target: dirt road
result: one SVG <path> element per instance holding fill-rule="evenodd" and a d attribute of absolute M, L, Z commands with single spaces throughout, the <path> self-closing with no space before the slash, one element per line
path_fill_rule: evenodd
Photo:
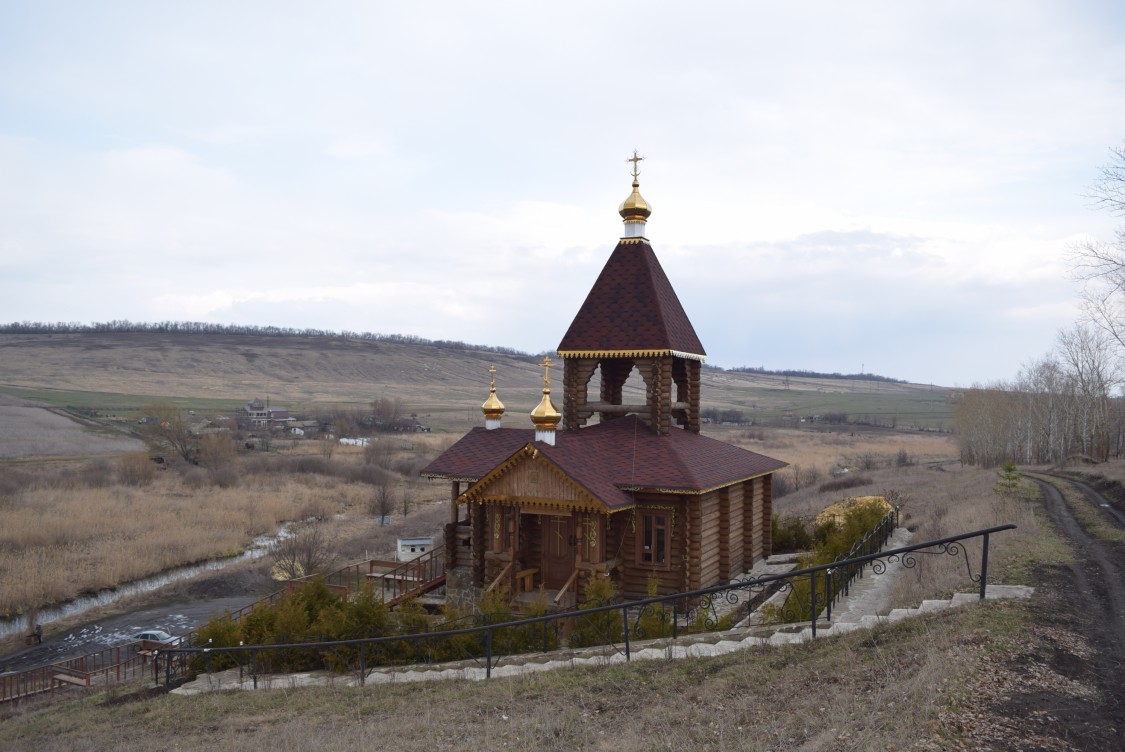
<path fill-rule="evenodd" d="M 1125 749 L 1125 579 L 1125 553 L 1119 545 L 1095 537 L 1081 525 L 1056 487 L 1036 480 L 1041 488 L 1050 520 L 1076 551 L 1076 563 L 1044 573 L 1037 600 L 1036 627 L 1052 626 L 1081 635 L 1090 647 L 1076 661 L 1074 651 L 1058 649 L 1056 656 L 1043 656 L 1064 676 L 1096 688 L 1099 700 L 1095 702 L 1057 695 L 1015 698 L 1009 711 L 1015 716 L 1028 717 L 1038 710 L 1046 709 L 1059 726 L 1058 734 L 1075 749 L 1088 750 Z M 1101 510 L 1109 524 L 1124 529 L 1122 502 L 1107 498 L 1089 485 L 1063 478 L 1080 490 L 1088 503 Z"/>

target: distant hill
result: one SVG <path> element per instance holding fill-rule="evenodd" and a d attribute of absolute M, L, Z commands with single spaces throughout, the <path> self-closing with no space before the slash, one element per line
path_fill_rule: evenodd
<path fill-rule="evenodd" d="M 382 395 L 402 399 L 408 411 L 432 416 L 431 424 L 456 430 L 479 421 L 479 406 L 488 396 L 488 367 L 495 364 L 498 393 L 512 416 L 528 413 L 540 399 L 542 381 L 541 357 L 512 350 L 384 335 L 352 336 L 318 332 L 299 334 L 154 329 L 150 326 L 143 331 L 101 330 L 0 332 L 0 391 L 59 404 L 70 404 L 102 410 L 135 410 L 147 402 L 164 400 L 211 409 L 232 407 L 258 396 L 298 411 L 328 406 L 363 406 Z M 858 380 L 829 375 L 781 375 L 756 369 L 734 371 L 706 368 L 703 375 L 703 407 L 740 413 L 745 421 L 799 421 L 799 417 L 830 414 L 900 427 L 949 425 L 949 390 L 888 380 Z M 561 371 L 553 370 L 552 383 L 561 382 Z M 636 373 L 628 386 L 640 390 Z"/>

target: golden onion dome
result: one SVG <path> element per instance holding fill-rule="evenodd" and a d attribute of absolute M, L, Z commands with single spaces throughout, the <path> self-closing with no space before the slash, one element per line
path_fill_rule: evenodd
<path fill-rule="evenodd" d="M 624 220 L 645 221 L 651 214 L 652 210 L 650 204 L 639 194 L 639 183 L 635 177 L 632 184 L 632 192 L 628 198 L 621 204 L 618 211 Z"/>
<path fill-rule="evenodd" d="M 500 419 L 506 409 L 503 404 L 496 395 L 495 380 L 495 367 L 491 366 L 489 370 L 490 374 L 490 395 L 481 408 L 486 419 Z"/>
<path fill-rule="evenodd" d="M 561 414 L 555 407 L 550 398 L 549 389 L 544 389 L 543 396 L 537 407 L 532 411 L 531 415 L 532 421 L 536 428 L 541 429 L 552 429 L 556 427 L 562 418 Z"/>
<path fill-rule="evenodd" d="M 550 361 L 549 356 L 545 356 L 544 361 L 540 365 L 544 370 L 544 382 L 543 395 L 540 402 L 531 414 L 532 421 L 537 429 L 546 430 L 553 430 L 561 420 L 561 414 L 555 407 L 550 399 L 549 368 L 556 365 Z"/>

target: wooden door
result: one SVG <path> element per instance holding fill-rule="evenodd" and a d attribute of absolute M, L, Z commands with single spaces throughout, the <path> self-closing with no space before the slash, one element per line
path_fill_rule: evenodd
<path fill-rule="evenodd" d="M 575 565 L 576 528 L 573 516 L 544 516 L 542 550 L 543 582 L 546 588 L 554 590 L 560 589 L 566 582 L 574 571 Z"/>

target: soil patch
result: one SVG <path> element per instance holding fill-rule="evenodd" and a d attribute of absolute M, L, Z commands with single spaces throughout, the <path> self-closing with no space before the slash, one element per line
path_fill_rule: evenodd
<path fill-rule="evenodd" d="M 1070 541 L 1079 555 L 1076 563 L 1039 572 L 1041 584 L 1032 605 L 1037 629 L 1047 638 L 1046 643 L 1010 663 L 1015 670 L 1031 665 L 1046 665 L 1059 675 L 1095 690 L 1091 697 L 1074 696 L 1074 692 L 1042 691 L 1014 695 L 997 708 L 1005 715 L 1056 730 L 1056 735 L 1067 742 L 1070 747 L 1042 747 L 1088 750 L 1124 749 L 1125 743 L 1125 653 L 1125 559 L 1118 547 L 1088 534 L 1079 524 L 1056 488 L 1040 483 L 1051 520 Z M 1028 749 L 1024 745 L 998 747 L 1004 749 Z"/>

